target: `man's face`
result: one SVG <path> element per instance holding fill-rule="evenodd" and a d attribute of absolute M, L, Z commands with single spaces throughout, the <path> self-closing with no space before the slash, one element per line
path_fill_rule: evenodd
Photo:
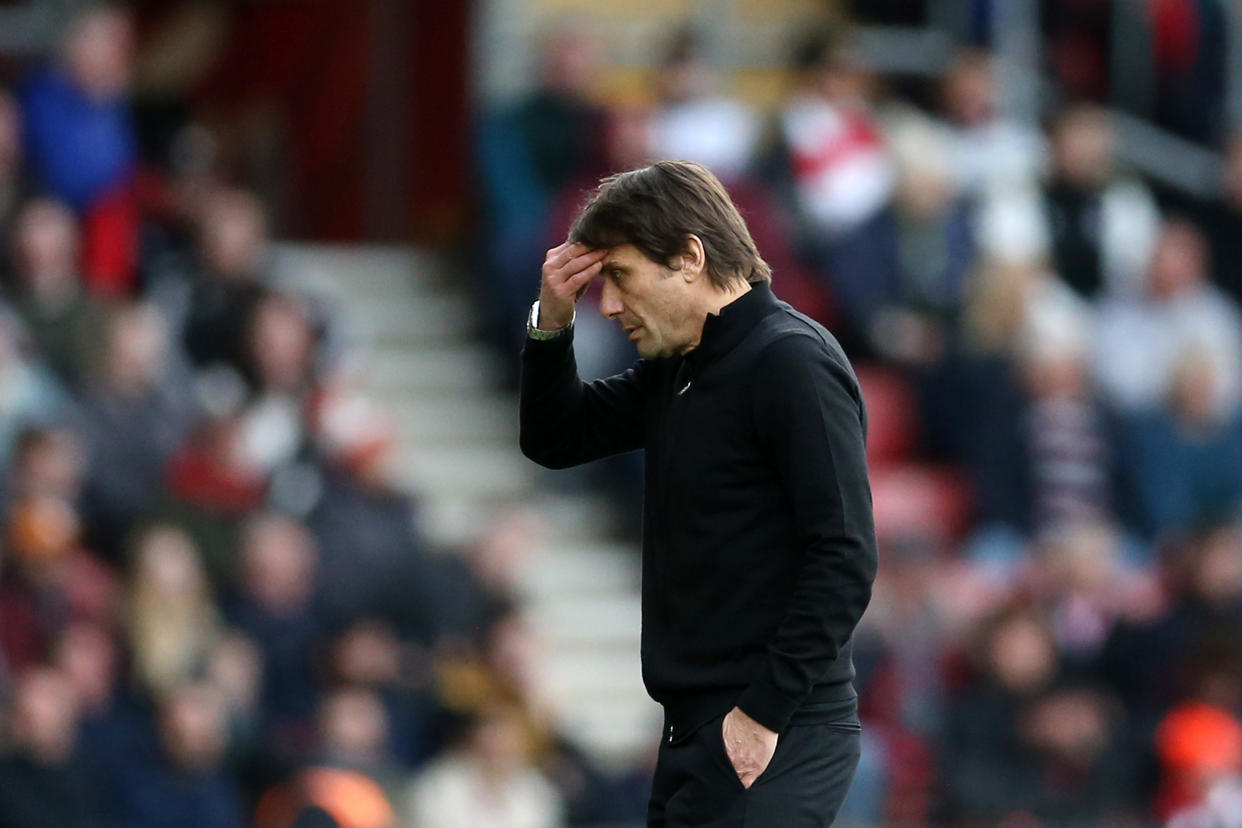
<path fill-rule="evenodd" d="M 697 343 L 701 330 L 701 318 L 695 318 L 692 285 L 683 278 L 681 273 L 649 259 L 630 243 L 609 249 L 601 270 L 602 288 L 600 307 L 602 315 L 620 324 L 643 358 L 667 357 L 683 353 Z"/>
<path fill-rule="evenodd" d="M 1111 124 L 1103 114 L 1092 111 L 1081 111 L 1069 116 L 1054 131 L 1054 158 L 1057 169 L 1065 179 L 1086 186 L 1095 186 L 1105 181 L 1112 173 L 1115 151 L 1115 141 Z"/>

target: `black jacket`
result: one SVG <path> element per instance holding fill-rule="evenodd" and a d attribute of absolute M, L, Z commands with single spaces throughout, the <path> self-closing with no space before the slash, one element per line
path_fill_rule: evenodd
<path fill-rule="evenodd" d="M 775 297 L 767 283 L 755 283 L 752 290 L 706 320 L 699 345 L 683 357 L 641 360 L 621 375 L 585 384 L 578 378 L 570 336 L 550 341 L 528 340 L 524 350 L 521 395 L 521 446 L 527 457 L 550 468 L 563 468 L 629 450 L 646 449 L 642 607 L 642 675 L 650 695 L 663 705 L 672 729 L 691 729 L 736 705 L 763 725 L 780 733 L 799 708 L 853 698 L 850 635 L 868 603 L 876 568 L 876 547 L 864 449 L 865 411 L 855 375 L 835 339 L 826 330 Z"/>

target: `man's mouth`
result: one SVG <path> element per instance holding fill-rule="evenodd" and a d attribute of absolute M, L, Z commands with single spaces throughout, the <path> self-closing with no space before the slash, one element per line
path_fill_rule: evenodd
<path fill-rule="evenodd" d="M 623 329 L 631 341 L 635 339 L 642 326 L 636 326 L 632 327 Z"/>

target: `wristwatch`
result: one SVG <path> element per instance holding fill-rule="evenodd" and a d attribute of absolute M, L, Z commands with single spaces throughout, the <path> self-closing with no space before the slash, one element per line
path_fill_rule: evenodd
<path fill-rule="evenodd" d="M 564 327 L 554 330 L 541 330 L 538 326 L 540 302 L 536 299 L 531 308 L 527 323 L 527 334 L 529 338 L 539 341 L 546 341 L 558 339 L 568 334 L 572 331 L 576 317 L 576 308 L 571 318 L 570 323 Z"/>

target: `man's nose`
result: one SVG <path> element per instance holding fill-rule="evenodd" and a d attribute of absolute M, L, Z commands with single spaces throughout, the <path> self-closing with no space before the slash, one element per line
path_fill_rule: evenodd
<path fill-rule="evenodd" d="M 602 289 L 600 303 L 600 312 L 605 318 L 612 319 L 619 315 L 622 311 L 623 307 L 618 294 L 617 288 L 609 281 L 605 280 L 602 285 Z"/>

